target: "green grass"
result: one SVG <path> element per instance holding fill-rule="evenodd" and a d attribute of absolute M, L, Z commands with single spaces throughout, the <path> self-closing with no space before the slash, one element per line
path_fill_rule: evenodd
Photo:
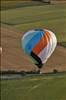
<path fill-rule="evenodd" d="M 1 12 L 1 23 L 7 24 L 12 26 L 22 31 L 23 32 L 24 32 L 30 29 L 39 28 L 46 28 L 51 30 L 55 33 L 56 33 L 57 38 L 59 42 L 66 42 L 66 4 L 62 4 L 58 5 L 58 4 L 56 5 L 49 5 L 39 6 L 35 6 L 23 7 L 14 9 L 10 9 L 2 11 Z"/>
<path fill-rule="evenodd" d="M 7 24 L 12 26 L 12 27 L 16 28 L 21 31 L 24 32 L 30 29 L 39 28 L 46 28 L 51 30 L 56 33 L 56 34 L 58 41 L 63 43 L 63 45 L 66 45 L 66 4 L 56 5 L 52 5 L 36 6 L 37 5 L 33 6 L 23 7 L 23 5 L 19 8 L 15 6 L 15 8 L 14 9 L 14 4 L 10 5 L 11 4 L 7 5 L 8 10 L 3 9 L 5 5 L 4 4 L 1 13 L 1 23 Z M 59 77 L 50 76 L 28 77 L 29 78 L 25 77 L 24 79 L 14 80 L 2 80 L 1 83 L 1 100 L 66 100 L 66 74 L 65 76 Z"/>
<path fill-rule="evenodd" d="M 20 0 L 21 1 L 16 0 L 12 1 L 13 0 L 9 1 L 8 0 L 6 1 L 1 1 L 1 10 L 6 10 L 11 9 L 24 7 L 33 6 L 37 6 L 44 5 L 44 3 L 38 1 L 26 0 L 28 1 Z"/>
<path fill-rule="evenodd" d="M 66 75 L 62 75 L 62 76 L 40 76 L 28 77 L 24 77 L 26 78 L 15 80 L 17 79 L 13 80 L 2 80 L 1 83 L 1 100 L 66 100 Z"/>

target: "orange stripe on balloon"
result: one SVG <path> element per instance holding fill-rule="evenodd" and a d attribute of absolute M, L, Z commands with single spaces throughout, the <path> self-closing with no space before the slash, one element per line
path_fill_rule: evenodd
<path fill-rule="evenodd" d="M 42 37 L 42 38 L 39 42 L 33 49 L 32 51 L 37 55 L 43 50 L 41 49 L 44 49 L 47 45 L 50 39 L 50 34 L 47 30 L 46 32 Z"/>
<path fill-rule="evenodd" d="M 51 36 L 49 32 L 47 31 L 46 30 L 46 34 L 49 41 L 50 41 Z"/>

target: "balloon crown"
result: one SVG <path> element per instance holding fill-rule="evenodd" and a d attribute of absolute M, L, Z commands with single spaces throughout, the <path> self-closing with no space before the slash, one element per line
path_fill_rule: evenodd
<path fill-rule="evenodd" d="M 42 29 L 35 29 L 35 31 L 45 31 Z"/>

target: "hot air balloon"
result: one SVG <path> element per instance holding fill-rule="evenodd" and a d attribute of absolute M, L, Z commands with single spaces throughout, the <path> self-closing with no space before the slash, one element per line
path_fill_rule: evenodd
<path fill-rule="evenodd" d="M 42 68 L 43 64 L 47 62 L 48 59 L 51 55 L 55 49 L 55 48 L 57 44 L 57 40 L 55 34 L 49 30 L 45 29 L 33 29 L 35 30 L 31 30 L 25 33 L 22 38 L 22 47 L 26 54 L 27 54 L 33 58 L 35 62 L 34 62 L 36 66 L 37 64 L 37 66 L 39 69 Z"/>

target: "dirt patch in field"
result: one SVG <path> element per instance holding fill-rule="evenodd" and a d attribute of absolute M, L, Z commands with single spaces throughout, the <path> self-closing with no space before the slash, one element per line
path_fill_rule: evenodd
<path fill-rule="evenodd" d="M 21 40 L 23 33 L 18 31 L 15 31 L 17 30 L 13 28 L 8 26 L 2 25 L 1 30 L 1 41 L 2 53 L 0 54 L 1 56 L 1 70 L 16 70 L 18 71 L 23 70 L 28 71 L 32 70 L 37 69 L 36 65 L 34 65 L 28 57 L 29 56 L 25 55 L 21 47 Z M 45 72 L 50 72 L 54 70 L 55 69 L 57 69 L 59 71 L 66 71 L 66 48 L 59 46 L 57 46 L 56 49 L 53 54 L 44 66 L 43 65 L 42 71 Z"/>

